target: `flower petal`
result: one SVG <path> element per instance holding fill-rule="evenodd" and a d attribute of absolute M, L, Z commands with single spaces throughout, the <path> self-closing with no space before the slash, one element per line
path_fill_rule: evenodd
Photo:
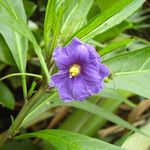
<path fill-rule="evenodd" d="M 77 76 L 79 77 L 71 78 L 67 78 L 66 82 L 65 82 L 64 86 L 62 86 L 59 93 L 60 93 L 60 97 L 66 102 L 72 101 L 75 100 L 79 100 L 81 101 L 90 96 L 90 94 L 86 88 L 85 84 L 84 86 L 84 82 L 82 78 L 83 77 Z"/>
<path fill-rule="evenodd" d="M 76 50 L 78 46 L 82 45 L 82 42 L 76 38 L 74 38 L 71 43 L 66 46 L 66 51 L 69 57 L 73 57 L 76 56 L 77 52 Z"/>
<path fill-rule="evenodd" d="M 56 86 L 57 88 L 61 88 L 64 84 L 66 82 L 66 78 L 68 78 L 69 74 L 68 75 L 68 71 L 61 71 L 51 76 L 51 81 L 50 86 Z"/>
<path fill-rule="evenodd" d="M 62 70 L 67 69 L 68 69 L 73 62 L 72 63 L 72 59 L 69 58 L 66 52 L 66 49 L 64 48 L 57 48 L 54 50 L 53 57 L 54 59 L 58 68 Z"/>
<path fill-rule="evenodd" d="M 51 77 L 51 86 L 56 86 L 57 90 L 58 89 L 60 97 L 65 101 L 69 101 L 74 98 L 72 98 L 72 93 L 70 93 L 70 91 L 68 87 L 68 79 L 70 79 L 69 76 L 68 72 L 64 71 L 61 71 Z"/>
<path fill-rule="evenodd" d="M 86 43 L 84 44 L 86 48 L 87 48 L 91 55 L 92 57 L 93 55 L 94 59 L 98 59 L 97 60 L 100 64 L 101 60 L 101 59 L 96 50 L 94 46 Z"/>
<path fill-rule="evenodd" d="M 73 96 L 75 100 L 81 100 L 81 101 L 90 96 L 90 94 L 85 85 L 84 78 L 83 80 L 82 76 L 78 76 L 77 78 L 76 76 L 74 83 L 72 93 L 73 91 Z"/>
<path fill-rule="evenodd" d="M 107 77 L 108 75 L 109 77 L 110 72 L 109 68 L 103 64 L 100 64 L 100 74 L 102 77 L 103 78 Z"/>
<path fill-rule="evenodd" d="M 89 91 L 90 95 L 93 95 L 99 92 L 104 88 L 104 84 L 103 80 L 98 80 L 100 81 L 96 82 L 85 80 L 85 84 L 88 91 Z"/>
<path fill-rule="evenodd" d="M 66 50 L 69 57 L 73 58 L 76 62 L 82 64 L 80 65 L 84 65 L 86 63 L 90 63 L 96 59 L 100 62 L 100 57 L 98 56 L 94 47 L 88 44 L 85 44 L 81 42 L 81 41 L 76 38 L 74 38 L 70 44 L 66 46 Z"/>
<path fill-rule="evenodd" d="M 93 81 L 97 82 L 98 80 L 102 80 L 106 77 L 109 76 L 110 72 L 108 68 L 103 64 L 92 63 L 90 64 L 85 66 L 82 71 L 83 73 L 83 77 L 87 79 L 85 80 Z"/>
<path fill-rule="evenodd" d="M 98 80 L 101 80 L 102 78 L 100 74 L 100 71 L 99 64 L 93 63 L 88 64 L 90 65 L 85 65 L 83 69 L 82 70 L 82 71 L 85 76 L 89 76 L 90 78 L 94 78 Z"/>
<path fill-rule="evenodd" d="M 73 39 L 73 40 L 70 44 L 66 46 L 66 50 L 69 57 L 74 59 L 76 62 L 80 63 L 81 59 L 83 61 L 88 61 L 90 56 L 89 57 L 89 53 L 86 47 L 80 42 L 75 39 Z"/>
<path fill-rule="evenodd" d="M 68 88 L 68 85 L 66 81 L 65 84 L 59 89 L 57 90 L 59 90 L 59 94 L 63 101 L 68 102 L 72 100 L 73 100 L 73 98 Z"/>

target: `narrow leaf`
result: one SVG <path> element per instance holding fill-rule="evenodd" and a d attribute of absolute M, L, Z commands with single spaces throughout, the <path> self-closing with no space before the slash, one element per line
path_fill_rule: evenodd
<path fill-rule="evenodd" d="M 89 39 L 90 39 L 97 35 L 102 33 L 111 28 L 119 24 L 127 18 L 132 14 L 139 8 L 140 8 L 145 1 L 146 0 L 122 0 L 124 1 L 119 1 L 114 5 L 108 9 L 102 12 L 102 13 L 92 20 L 85 26 L 74 35 L 83 40 L 86 41 Z"/>
<path fill-rule="evenodd" d="M 55 15 L 56 11 L 55 13 L 56 9 L 56 0 L 48 0 L 48 4 L 47 5 L 45 17 L 44 26 L 44 38 L 46 46 L 47 48 L 48 46 L 49 41 L 50 43 L 50 37 L 52 33 L 51 34 L 53 23 L 54 23 Z"/>
<path fill-rule="evenodd" d="M 67 18 L 66 19 L 63 24 L 61 32 L 61 36 L 64 41 L 65 41 L 70 37 L 79 29 L 82 27 L 86 20 L 86 17 L 93 3 L 93 0 L 79 0 L 74 2 L 75 4 L 71 10 L 69 11 L 71 12 L 67 12 L 68 14 Z M 69 5 L 72 5 L 72 1 L 68 6 L 68 7 L 72 7 Z"/>
<path fill-rule="evenodd" d="M 114 100 L 118 100 L 125 103 L 130 106 L 133 107 L 137 106 L 136 105 L 130 101 L 122 94 L 117 90 L 109 88 L 105 88 L 105 89 L 101 91 L 99 95 L 102 97 L 109 98 Z"/>
<path fill-rule="evenodd" d="M 103 141 L 97 139 L 91 138 L 87 136 L 75 133 L 67 131 L 59 130 L 43 130 L 39 131 L 27 134 L 24 134 L 16 137 L 17 140 L 27 138 L 34 137 L 38 137 L 48 141 L 49 142 L 57 149 L 65 150 L 69 149 L 74 150 L 90 150 L 94 149 L 94 150 L 98 149 L 113 150 L 123 150 L 123 148 L 120 148 L 116 146 L 109 144 Z"/>
<path fill-rule="evenodd" d="M 100 107 L 99 107 L 92 103 L 87 101 L 79 102 L 81 101 L 75 101 L 66 103 L 61 100 L 60 99 L 56 92 L 55 94 L 54 94 L 50 96 L 47 94 L 48 95 L 44 95 L 44 97 L 39 100 L 37 104 L 33 106 L 33 107 L 29 112 L 23 122 L 27 120 L 32 116 L 36 115 L 37 114 L 39 110 L 44 111 L 57 106 L 71 106 L 82 109 L 89 112 L 101 117 L 102 117 L 110 121 L 127 128 L 132 130 L 136 132 L 139 132 L 137 128 L 133 126 L 129 123 L 120 118 L 112 113 L 107 111 L 104 109 Z"/>
<path fill-rule="evenodd" d="M 107 46 L 99 51 L 99 53 L 101 56 L 111 52 L 123 46 L 125 46 L 130 43 L 134 41 L 133 39 L 124 39 L 126 40 L 117 41 L 107 45 Z"/>

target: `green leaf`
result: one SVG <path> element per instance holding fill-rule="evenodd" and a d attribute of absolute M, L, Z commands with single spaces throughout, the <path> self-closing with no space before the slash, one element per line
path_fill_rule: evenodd
<path fill-rule="evenodd" d="M 108 45 L 104 48 L 102 49 L 98 52 L 101 56 L 111 52 L 123 46 L 125 46 L 130 43 L 134 41 L 133 39 L 124 39 L 126 40 L 117 41 L 112 43 Z"/>
<path fill-rule="evenodd" d="M 84 135 L 79 134 L 67 131 L 59 130 L 42 130 L 40 131 L 39 131 L 27 134 L 24 134 L 16 137 L 17 140 L 32 137 L 38 137 L 48 141 L 49 142 L 57 149 L 65 150 L 69 149 L 74 150 L 87 150 L 98 149 L 113 150 L 123 150 L 123 149 L 116 146 L 112 145 L 100 140 L 88 137 Z"/>
<path fill-rule="evenodd" d="M 13 65 L 15 65 L 15 62 L 13 57 L 8 46 L 7 45 L 2 35 L 0 33 L 0 61 L 6 64 Z"/>
<path fill-rule="evenodd" d="M 99 14 L 101 11 L 99 7 L 95 1 L 94 2 L 89 12 L 88 13 L 87 17 L 87 21 L 89 21 Z"/>
<path fill-rule="evenodd" d="M 53 117 L 54 115 L 54 113 L 47 111 L 45 111 L 45 112 L 41 114 L 37 117 L 38 116 L 28 119 L 25 123 L 24 121 L 23 128 L 27 128 L 33 126 L 33 125 L 41 122 L 42 121 L 46 121 L 44 120 L 49 119 Z"/>
<path fill-rule="evenodd" d="M 53 96 L 50 96 L 49 94 L 45 94 L 41 97 L 39 97 L 38 102 L 36 105 L 34 105 L 24 119 L 21 125 L 21 127 L 26 126 L 26 124 L 27 124 L 31 121 L 36 119 L 39 118 L 40 115 L 50 108 L 52 107 L 49 105 L 50 103 L 48 100 L 48 99 Z"/>
<path fill-rule="evenodd" d="M 124 21 L 120 23 L 120 24 L 113 27 L 98 35 L 94 38 L 96 41 L 103 42 L 101 43 L 107 42 L 111 40 L 120 35 L 121 35 L 121 33 L 125 31 L 127 29 L 129 29 L 133 27 L 133 24 L 131 22 L 127 21 Z"/>
<path fill-rule="evenodd" d="M 66 19 L 63 24 L 61 32 L 61 36 L 63 40 L 64 41 L 65 41 L 70 37 L 79 29 L 82 27 L 86 20 L 86 17 L 93 3 L 93 0 L 83 0 L 75 1 L 73 0 L 73 4 L 74 2 L 75 4 L 71 10 L 69 11 L 71 12 L 67 12 L 68 14 L 67 18 L 64 19 Z M 68 7 L 72 7 L 72 2 L 70 2 Z"/>
<path fill-rule="evenodd" d="M 120 94 L 122 93 L 118 91 L 120 90 L 116 90 L 109 88 L 105 88 L 105 89 L 101 91 L 99 95 L 102 97 L 109 98 L 114 100 L 118 100 L 125 103 L 130 106 L 132 107 L 136 107 L 136 105 L 130 101 L 122 94 Z"/>
<path fill-rule="evenodd" d="M 60 99 L 56 92 L 55 94 L 51 95 L 50 97 L 49 94 L 44 95 L 29 111 L 29 112 L 24 120 L 22 124 L 30 118 L 30 117 L 38 114 L 39 116 L 39 109 L 41 112 L 49 109 L 52 108 L 59 106 L 71 106 L 82 109 L 89 112 L 101 117 L 102 117 L 110 121 L 127 128 L 132 130 L 136 132 L 138 132 L 138 129 L 122 119 L 110 112 L 109 112 L 102 108 L 97 106 L 94 104 L 90 102 L 86 101 L 81 102 L 79 101 L 74 101 L 66 103 L 61 100 Z"/>
<path fill-rule="evenodd" d="M 5 39 L 6 42 L 11 52 L 18 67 L 20 71 L 20 72 L 25 73 L 26 68 L 27 56 L 27 51 L 28 47 L 27 40 L 19 34 L 17 33 L 7 26 L 0 24 L 0 31 Z"/>
<path fill-rule="evenodd" d="M 15 100 L 11 92 L 8 88 L 4 83 L 0 82 L 0 104 L 4 106 L 5 106 L 10 109 L 14 109 L 15 104 Z"/>
<path fill-rule="evenodd" d="M 26 69 L 27 55 L 28 46 L 28 42 L 26 38 L 21 35 L 13 30 L 13 29 L 3 24 L 0 24 L 0 31 L 2 34 L 11 52 L 18 67 L 20 72 L 25 73 Z M 23 5 L 22 0 L 18 1 L 12 0 L 6 0 L 4 4 L 11 8 L 10 9 L 10 10 L 17 18 L 21 18 L 24 23 L 26 23 L 26 17 Z M 22 76 L 22 80 L 23 88 L 24 97 L 28 96 L 27 95 L 26 81 L 25 76 Z M 10 6 L 13 6 L 15 10 L 15 12 L 14 12 L 12 7 Z"/>
<path fill-rule="evenodd" d="M 36 53 L 38 55 L 39 59 L 40 62 L 43 70 L 47 78 L 48 83 L 50 82 L 49 73 L 49 72 L 46 65 L 44 58 L 42 54 L 42 50 L 41 49 L 37 43 L 35 38 L 32 33 L 29 29 L 28 27 L 20 17 L 21 16 L 16 16 L 15 8 L 10 4 L 11 5 L 7 5 L 5 0 L 0 0 L 0 20 L 1 24 L 3 24 L 10 27 L 11 28 L 18 33 L 19 33 L 25 37 L 32 42 L 33 45 Z M 15 5 L 16 3 L 17 2 L 19 1 L 15 1 Z"/>
<path fill-rule="evenodd" d="M 16 11 L 14 7 L 10 4 L 11 5 L 7 5 L 6 1 L 2 0 L 0 0 L 0 12 L 1 10 L 0 17 L 0 23 L 10 27 L 11 28 L 15 31 L 21 34 L 31 41 L 33 44 L 35 41 L 35 39 L 33 35 L 27 26 L 24 22 L 23 20 L 22 22 L 22 18 L 19 17 L 21 16 L 16 16 Z"/>
<path fill-rule="evenodd" d="M 62 20 L 63 13 L 64 9 L 64 7 L 65 6 L 61 5 L 60 6 L 58 9 L 57 18 L 55 22 L 55 27 L 52 40 L 50 46 L 49 50 L 47 56 L 48 54 L 49 59 L 51 59 L 53 50 L 56 48 L 59 42 L 59 37 L 60 31 Z"/>
<path fill-rule="evenodd" d="M 59 126 L 58 128 L 60 129 L 67 130 L 75 132 L 86 135 L 90 136 L 94 136 L 97 135 L 97 131 L 99 130 L 106 124 L 107 120 L 101 116 L 101 117 L 94 114 L 92 114 L 86 111 L 79 109 L 75 109 Z M 97 97 L 93 96 L 95 97 L 90 97 L 93 103 L 102 108 L 112 113 L 114 113 L 122 102 L 117 100 L 100 98 L 98 95 Z"/>
<path fill-rule="evenodd" d="M 124 1 L 119 1 L 109 9 L 106 10 L 102 12 L 102 13 L 92 20 L 85 26 L 74 35 L 75 36 L 76 36 L 82 40 L 87 41 L 87 40 L 92 38 L 97 35 L 102 33 L 111 28 L 119 24 L 127 18 L 132 14 L 139 8 L 140 8 L 145 1 L 146 0 L 122 0 Z"/>
<path fill-rule="evenodd" d="M 93 136 L 92 137 L 97 135 L 97 131 L 99 130 L 106 124 L 107 120 L 101 116 L 101 117 L 90 113 L 80 109 L 75 109 L 59 126 L 58 128 L 60 129 L 67 130 L 75 132 L 86 135 L 91 136 Z M 113 99 L 100 98 L 101 97 L 96 95 L 89 98 L 87 99 L 89 100 L 93 103 L 100 107 L 101 107 L 106 110 L 112 113 L 115 113 L 117 110 L 119 106 L 122 102 L 122 101 L 114 99 L 115 97 L 116 96 L 112 96 Z M 125 97 L 129 97 L 130 95 L 131 94 L 123 91 L 119 91 L 119 92 L 123 92 L 124 96 Z M 119 97 L 117 97 L 115 98 L 119 99 Z M 107 94 L 107 90 L 106 90 L 106 94 Z M 110 95 L 109 92 L 108 95 Z M 115 91 L 114 89 L 113 91 Z M 101 92 L 102 94 L 102 91 Z"/>
<path fill-rule="evenodd" d="M 102 44 L 96 41 L 96 40 L 91 39 L 87 41 L 88 43 L 95 46 L 96 47 L 102 48 L 106 47 Z"/>
<path fill-rule="evenodd" d="M 113 88 L 115 83 L 115 88 L 118 89 L 123 89 L 140 95 L 145 97 L 150 98 L 150 91 L 149 93 L 150 85 L 150 47 L 146 47 L 146 48 L 123 54 L 107 60 L 103 62 L 110 68 L 110 69 L 112 73 L 113 81 L 111 81 L 107 84 L 107 87 L 109 87 Z"/>
<path fill-rule="evenodd" d="M 48 0 L 48 4 L 47 5 L 45 17 L 44 26 L 44 38 L 46 46 L 47 48 L 48 46 L 48 45 L 50 41 L 50 37 L 52 33 L 51 34 L 52 30 L 52 27 L 55 20 L 56 10 L 56 0 Z"/>
<path fill-rule="evenodd" d="M 6 42 L 9 47 L 10 51 L 11 51 L 15 61 L 20 71 L 20 72 L 25 73 L 26 67 L 27 57 L 28 43 L 27 39 L 26 39 L 21 35 L 16 32 L 11 28 L 3 24 L 0 24 L 0 31 L 5 39 Z M 21 18 L 24 23 L 26 23 L 26 18 L 25 11 L 23 5 L 22 0 L 16 2 L 15 0 L 6 0 L 4 4 L 10 7 L 10 11 L 17 17 L 15 18 Z M 15 12 L 12 10 L 15 9 Z M 13 7 L 13 8 L 11 7 L 12 5 Z"/>

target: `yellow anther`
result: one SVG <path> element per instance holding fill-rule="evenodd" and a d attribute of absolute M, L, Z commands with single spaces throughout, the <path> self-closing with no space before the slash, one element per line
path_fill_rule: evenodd
<path fill-rule="evenodd" d="M 76 75 L 80 74 L 81 67 L 79 65 L 75 64 L 74 64 L 70 67 L 69 71 L 70 75 L 70 77 L 78 76 Z"/>

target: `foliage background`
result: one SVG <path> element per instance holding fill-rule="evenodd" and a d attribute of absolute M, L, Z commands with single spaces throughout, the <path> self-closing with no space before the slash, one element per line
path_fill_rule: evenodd
<path fill-rule="evenodd" d="M 150 134 L 148 118 L 149 118 L 150 96 L 150 51 L 149 42 L 150 38 L 149 17 L 149 1 L 139 0 L 126 0 L 122 1 L 114 0 L 71 0 L 49 0 L 49 2 L 40 0 L 25 0 L 21 1 L 9 0 L 0 0 L 0 77 L 0 131 L 2 132 L 8 129 L 13 123 L 16 117 L 25 103 L 31 107 L 22 119 L 21 123 L 17 126 L 13 128 L 13 137 L 20 128 L 19 136 L 15 139 L 11 139 L 5 145 L 5 149 L 8 150 L 14 147 L 17 149 L 50 149 L 79 149 L 121 149 L 125 148 L 134 150 L 135 149 L 144 150 L 148 149 L 150 143 L 148 138 L 138 133 L 131 133 L 134 131 Z M 76 102 L 64 103 L 60 99 L 56 90 L 47 88 L 47 82 L 49 83 L 49 75 L 58 71 L 55 65 L 51 60 L 52 53 L 55 47 L 59 45 L 66 45 L 75 36 L 85 42 L 92 44 L 96 47 L 97 51 L 102 57 L 103 62 L 110 68 L 111 72 L 108 83 L 106 83 L 106 88 L 100 93 L 81 103 Z M 31 106 L 30 102 L 36 94 L 42 85 L 44 85 L 44 91 L 36 97 L 36 101 Z M 46 140 L 34 139 L 23 139 L 30 137 L 38 137 Z M 46 130 L 33 133 L 32 132 L 44 129 L 57 129 L 55 130 Z M 82 136 L 85 135 L 90 136 L 101 140 L 102 141 Z M 144 126 L 140 131 L 134 126 Z M 77 135 L 73 132 L 79 133 L 84 135 Z M 141 144 L 139 148 L 137 138 Z M 131 131 L 124 130 L 126 128 L 130 129 Z M 21 135 L 25 133 L 30 133 L 32 134 Z M 53 146 L 47 142 L 45 140 L 53 144 Z M 21 142 L 16 140 L 21 139 Z M 63 130 L 72 131 L 67 132 Z M 137 147 L 135 146 L 136 141 Z"/>

